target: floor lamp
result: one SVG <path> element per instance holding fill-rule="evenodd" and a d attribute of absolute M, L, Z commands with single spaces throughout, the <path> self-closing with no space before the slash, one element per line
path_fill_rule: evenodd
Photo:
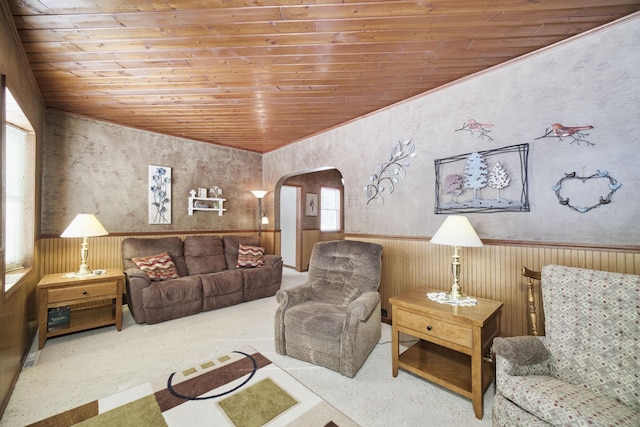
<path fill-rule="evenodd" d="M 264 224 L 268 224 L 268 219 L 267 217 L 263 215 L 262 208 L 262 200 L 264 197 L 268 192 L 269 191 L 261 190 L 252 190 L 253 195 L 258 199 L 258 236 L 262 235 L 261 234 L 261 225 Z M 265 218 L 267 218 L 267 222 L 263 222 Z"/>

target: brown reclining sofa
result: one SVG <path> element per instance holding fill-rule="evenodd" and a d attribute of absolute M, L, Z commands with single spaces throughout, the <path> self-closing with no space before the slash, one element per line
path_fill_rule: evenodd
<path fill-rule="evenodd" d="M 207 236 L 195 235 L 186 237 L 184 241 L 177 237 L 155 238 L 128 238 L 123 240 L 122 245 L 123 264 L 126 280 L 127 303 L 136 323 L 156 323 L 274 295 L 281 286 L 283 264 L 281 256 L 271 255 L 264 255 L 262 266 L 251 268 L 237 268 L 239 245 L 259 247 L 259 236 Z M 152 280 L 132 259 L 160 254 L 168 252 L 177 272 L 177 277 L 163 280 Z"/>

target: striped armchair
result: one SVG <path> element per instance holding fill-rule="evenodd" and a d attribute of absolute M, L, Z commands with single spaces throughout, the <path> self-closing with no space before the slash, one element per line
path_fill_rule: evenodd
<path fill-rule="evenodd" d="M 605 426 L 640 426 L 640 276 L 574 268 L 548 264 L 542 270 L 541 285 L 545 316 L 546 335 L 542 337 L 531 336 L 494 339 L 493 350 L 496 356 L 496 394 L 494 398 L 493 418 L 494 426 L 590 425 Z"/>

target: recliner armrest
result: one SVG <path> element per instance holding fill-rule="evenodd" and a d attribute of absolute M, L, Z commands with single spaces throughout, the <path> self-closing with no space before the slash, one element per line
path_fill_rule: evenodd
<path fill-rule="evenodd" d="M 495 338 L 493 342 L 493 352 L 509 361 L 510 363 L 518 365 L 530 365 L 542 363 L 549 358 L 549 353 L 541 339 L 533 336 L 520 336 L 518 337 L 503 338 L 499 337 Z"/>
<path fill-rule="evenodd" d="M 364 321 L 368 319 L 372 312 L 376 309 L 377 305 L 380 300 L 380 296 L 378 292 L 365 292 L 356 299 L 349 304 L 349 307 L 348 311 L 352 314 L 347 317 L 355 317 L 360 321 Z"/>
<path fill-rule="evenodd" d="M 276 294 L 276 299 L 280 306 L 285 309 L 289 307 L 297 305 L 310 299 L 311 286 L 307 284 L 301 285 L 286 289 L 279 289 Z"/>

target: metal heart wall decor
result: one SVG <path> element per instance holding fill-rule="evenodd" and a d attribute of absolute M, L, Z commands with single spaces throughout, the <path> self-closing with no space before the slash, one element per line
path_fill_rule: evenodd
<path fill-rule="evenodd" d="M 611 203 L 613 194 L 623 185 L 605 171 L 596 170 L 596 173 L 589 176 L 579 176 L 574 172 L 568 173 L 552 187 L 558 199 L 559 203 L 581 213 L 585 213 L 602 205 Z M 590 184 L 586 186 L 580 184 Z"/>

